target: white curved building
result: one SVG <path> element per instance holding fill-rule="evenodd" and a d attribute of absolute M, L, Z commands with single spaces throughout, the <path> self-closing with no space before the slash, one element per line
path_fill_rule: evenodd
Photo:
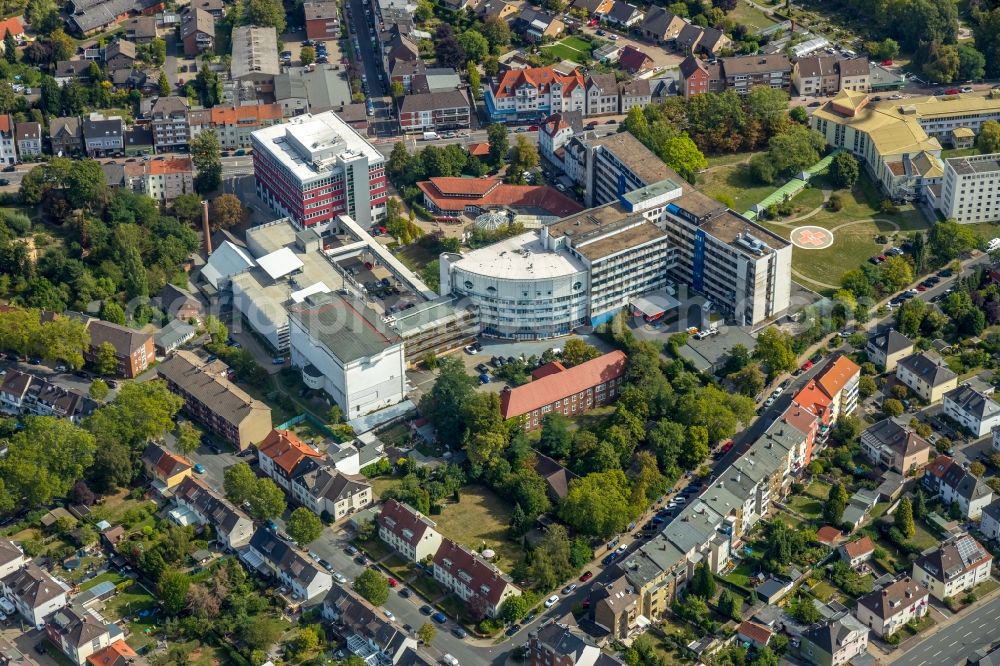
<path fill-rule="evenodd" d="M 565 249 L 551 251 L 544 246 L 540 232 L 531 231 L 463 255 L 445 253 L 441 257 L 441 294 L 456 294 L 468 299 L 478 310 L 483 334 L 502 338 L 531 339 L 552 337 L 569 334 L 574 328 L 589 323 L 590 284 L 588 267 L 581 260 Z"/>

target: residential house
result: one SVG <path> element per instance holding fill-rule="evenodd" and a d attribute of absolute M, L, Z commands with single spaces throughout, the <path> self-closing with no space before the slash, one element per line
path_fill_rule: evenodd
<path fill-rule="evenodd" d="M 840 80 L 839 89 L 846 90 L 868 93 L 871 89 L 870 77 L 871 71 L 871 65 L 867 58 L 862 57 L 838 61 L 838 68 Z"/>
<path fill-rule="evenodd" d="M 104 157 L 122 153 L 124 149 L 124 137 L 125 127 L 124 122 L 120 116 L 110 116 L 106 117 L 99 113 L 93 112 L 82 122 L 82 132 L 84 143 L 84 150 L 89 157 Z"/>
<path fill-rule="evenodd" d="M 611 9 L 615 0 L 575 0 L 572 4 L 573 8 L 579 10 L 586 12 L 587 16 L 592 17 L 606 15 Z"/>
<path fill-rule="evenodd" d="M 295 469 L 305 458 L 309 457 L 319 460 L 323 459 L 323 454 L 303 442 L 293 431 L 273 429 L 264 439 L 257 444 L 257 449 L 260 469 L 262 473 L 271 478 L 280 486 L 286 490 L 290 490 L 292 477 Z"/>
<path fill-rule="evenodd" d="M 80 36 L 87 36 L 104 31 L 122 22 L 134 11 L 147 5 L 135 0 L 73 0 L 72 5 L 72 11 L 67 21 L 71 31 Z M 150 10 L 163 3 L 155 2 L 150 4 Z"/>
<path fill-rule="evenodd" d="M 6 539 L 0 539 L 0 579 L 4 578 L 23 567 L 27 561 L 21 548 L 13 541 Z"/>
<path fill-rule="evenodd" d="M 157 98 L 152 105 L 149 112 L 150 125 L 154 135 L 154 144 L 158 152 L 172 152 L 187 147 L 190 139 L 187 115 L 188 111 L 188 102 L 186 98 L 171 95 Z"/>
<path fill-rule="evenodd" d="M 216 106 L 211 109 L 211 127 L 219 138 L 221 150 L 228 150 L 245 149 L 251 147 L 251 134 L 255 131 L 281 122 L 283 118 L 283 109 L 281 103 L 232 106 Z"/>
<path fill-rule="evenodd" d="M 371 505 L 373 498 L 372 485 L 362 476 L 342 473 L 332 465 L 325 464 L 313 457 L 306 456 L 298 463 L 293 474 L 290 490 L 294 499 L 318 515 L 326 515 L 333 521 L 338 521 Z"/>
<path fill-rule="evenodd" d="M 467 604 L 483 603 L 488 617 L 496 617 L 503 602 L 510 597 L 520 595 L 521 591 L 508 576 L 491 564 L 463 546 L 448 539 L 443 539 L 433 559 L 434 578 L 441 585 L 455 594 Z"/>
<path fill-rule="evenodd" d="M 819 55 L 800 58 L 793 67 L 792 76 L 792 83 L 799 95 L 832 96 L 844 89 L 854 91 L 868 92 L 870 88 L 869 81 L 870 66 L 867 58 L 845 59 L 838 56 Z"/>
<path fill-rule="evenodd" d="M 161 290 L 154 300 L 156 307 L 168 315 L 185 322 L 193 320 L 200 321 L 204 314 L 204 307 L 201 301 L 186 288 L 168 283 Z"/>
<path fill-rule="evenodd" d="M 340 36 L 339 11 L 336 1 L 331 0 L 307 0 L 303 5 L 306 35 L 308 39 L 324 41 L 329 40 L 337 40 Z"/>
<path fill-rule="evenodd" d="M 130 41 L 136 44 L 148 44 L 157 37 L 156 20 L 153 16 L 137 16 L 127 20 L 122 24 L 125 31 L 125 38 Z"/>
<path fill-rule="evenodd" d="M 933 404 L 941 400 L 945 393 L 957 387 L 958 383 L 958 377 L 946 364 L 940 355 L 932 351 L 921 351 L 902 358 L 897 363 L 895 374 L 896 379 L 909 388 L 927 403 Z"/>
<path fill-rule="evenodd" d="M 16 16 L 13 16 L 0 21 L 0 53 L 4 53 L 5 49 L 2 43 L 6 38 L 8 32 L 16 43 L 24 42 L 25 38 L 25 33 L 23 25 L 20 18 Z"/>
<path fill-rule="evenodd" d="M 736 638 L 738 643 L 748 645 L 756 650 L 760 650 L 768 644 L 774 633 L 767 627 L 752 621 L 743 621 L 737 628 Z"/>
<path fill-rule="evenodd" d="M 710 76 L 707 66 L 699 59 L 689 55 L 679 64 L 679 72 L 680 76 L 679 81 L 681 94 L 686 98 L 699 94 L 703 94 L 711 91 L 710 84 Z"/>
<path fill-rule="evenodd" d="M 155 487 L 161 491 L 169 491 L 193 474 L 193 464 L 186 458 L 170 451 L 165 446 L 151 441 L 147 446 L 141 458 L 142 463 L 147 475 L 152 479 Z"/>
<path fill-rule="evenodd" d="M 347 588 L 338 585 L 332 587 L 323 600 L 321 613 L 323 618 L 330 622 L 331 628 L 344 642 L 349 653 L 362 659 L 366 664 L 381 666 L 404 665 L 407 653 L 414 654 L 418 646 L 417 639 L 366 601 Z"/>
<path fill-rule="evenodd" d="M 792 67 L 788 57 L 783 54 L 774 54 L 770 55 L 752 55 L 721 58 L 722 73 L 726 89 L 731 88 L 742 94 L 748 93 L 753 87 L 761 85 L 776 89 L 786 90 L 790 89 Z"/>
<path fill-rule="evenodd" d="M 193 160 L 188 157 L 175 157 L 167 159 L 160 157 L 144 162 L 144 173 L 142 181 L 142 189 L 144 194 L 164 205 L 169 205 L 181 195 L 194 193 L 194 169 Z"/>
<path fill-rule="evenodd" d="M 653 5 L 647 11 L 639 27 L 640 32 L 643 38 L 658 45 L 664 45 L 673 44 L 682 30 L 687 24 L 683 18 L 659 6 Z"/>
<path fill-rule="evenodd" d="M 442 536 L 436 529 L 436 524 L 408 505 L 401 503 L 394 499 L 389 499 L 384 502 L 381 513 L 377 521 L 380 538 L 397 552 L 410 562 L 422 562 L 433 557 L 442 544 Z"/>
<path fill-rule="evenodd" d="M 186 57 L 195 57 L 201 53 L 214 48 L 215 36 L 215 17 L 203 9 L 187 7 L 181 16 L 180 35 Z"/>
<path fill-rule="evenodd" d="M 487 110 L 492 120 L 497 121 L 520 119 L 535 119 L 564 111 L 576 111 L 585 112 L 585 84 L 583 75 L 577 71 L 567 77 L 559 74 L 549 67 L 505 71 L 501 74 L 496 84 L 487 88 L 485 99 Z"/>
<path fill-rule="evenodd" d="M 188 476 L 177 485 L 173 497 L 176 506 L 168 513 L 168 517 L 178 525 L 209 525 L 213 528 L 216 539 L 227 549 L 234 550 L 246 545 L 250 540 L 255 528 L 250 517 L 219 494 L 194 477 Z"/>
<path fill-rule="evenodd" d="M 926 468 L 922 481 L 929 490 L 939 495 L 946 507 L 956 503 L 963 518 L 974 520 L 979 518 L 983 510 L 992 500 L 992 490 L 982 480 L 975 476 L 962 465 L 945 455 L 940 455 Z"/>
<path fill-rule="evenodd" d="M 860 367 L 848 358 L 842 355 L 829 364 L 823 371 L 805 385 L 793 398 L 794 403 L 806 409 L 819 419 L 821 429 L 832 426 L 841 414 L 849 414 L 856 408 L 860 375 Z"/>
<path fill-rule="evenodd" d="M 619 68 L 634 76 L 648 71 L 652 69 L 654 65 L 653 59 L 645 53 L 635 48 L 630 45 L 626 45 L 622 50 L 618 60 Z"/>
<path fill-rule="evenodd" d="M 943 394 L 943 413 L 974 434 L 976 438 L 984 436 L 989 433 L 1000 424 L 1000 406 L 993 399 L 991 395 L 976 388 L 970 383 L 965 383 Z"/>
<path fill-rule="evenodd" d="M 982 510 L 980 529 L 983 535 L 992 540 L 1000 540 L 1000 498 L 996 498 Z"/>
<path fill-rule="evenodd" d="M 950 597 L 955 597 L 981 583 L 990 579 L 993 556 L 968 533 L 949 538 L 934 551 L 920 555 L 913 563 L 913 579 L 927 589 L 934 598 L 940 601 Z"/>
<path fill-rule="evenodd" d="M 49 617 L 45 626 L 47 636 L 52 643 L 58 646 L 75 666 L 83 666 L 88 663 L 88 658 L 95 653 L 111 645 L 111 635 L 108 627 L 95 613 L 75 604 L 60 609 Z"/>
<path fill-rule="evenodd" d="M 620 640 L 627 639 L 642 629 L 642 625 L 638 620 L 641 614 L 639 610 L 639 597 L 625 576 L 620 576 L 609 583 L 593 586 L 590 593 L 590 615 L 592 620 L 607 631 L 612 638 Z"/>
<path fill-rule="evenodd" d="M 923 467 L 928 463 L 932 447 L 929 442 L 895 420 L 887 418 L 874 424 L 863 431 L 860 438 L 861 451 L 873 463 L 904 475 L 909 474 Z"/>
<path fill-rule="evenodd" d="M 57 61 L 53 75 L 57 83 L 62 86 L 70 82 L 75 82 L 84 85 L 91 83 L 91 65 L 93 61 L 88 59 L 74 59 L 76 60 Z"/>
<path fill-rule="evenodd" d="M 868 561 L 873 557 L 875 549 L 875 545 L 870 537 L 865 536 L 842 545 L 837 549 L 841 559 L 848 564 L 851 568 L 855 568 Z"/>
<path fill-rule="evenodd" d="M 618 26 L 626 30 L 642 22 L 644 15 L 643 11 L 637 7 L 628 3 L 623 0 L 614 0 L 611 9 L 604 16 L 604 20 L 613 25 Z"/>
<path fill-rule="evenodd" d="M 104 53 L 105 65 L 108 71 L 113 71 L 125 69 L 130 70 L 132 69 L 137 60 L 135 43 L 129 41 L 125 39 L 118 39 L 106 47 Z"/>
<path fill-rule="evenodd" d="M 557 502 L 567 495 L 570 482 L 579 476 L 555 460 L 536 451 L 533 468 L 538 475 L 545 481 L 548 495 L 553 502 Z"/>
<path fill-rule="evenodd" d="M 206 11 L 217 19 L 223 18 L 225 14 L 225 4 L 224 0 L 192 0 L 189 6 Z"/>
<path fill-rule="evenodd" d="M 67 587 L 59 581 L 30 561 L 23 567 L 3 578 L 0 582 L 4 596 L 13 603 L 19 614 L 31 625 L 38 629 L 43 627 L 47 618 L 67 604 Z"/>
<path fill-rule="evenodd" d="M 463 90 L 455 89 L 453 90 L 406 95 L 402 98 L 399 108 L 399 125 L 402 132 L 408 133 L 432 130 L 446 130 L 470 127 L 471 119 L 470 103 Z"/>
<path fill-rule="evenodd" d="M 488 0 L 479 5 L 476 10 L 477 15 L 484 21 L 492 17 L 496 17 L 508 23 L 517 15 L 519 10 L 518 6 L 501 0 Z M 599 0 L 602 2 L 606 2 L 610 5 L 611 0 Z"/>
<path fill-rule="evenodd" d="M 17 163 L 17 157 L 15 127 L 12 118 L 9 114 L 2 114 L 0 117 L 0 164 L 7 165 L 12 165 Z"/>
<path fill-rule="evenodd" d="M 591 116 L 617 114 L 619 110 L 619 98 L 618 85 L 614 75 L 610 73 L 602 74 L 598 73 L 589 75 L 586 80 L 586 103 L 585 116 Z"/>
<path fill-rule="evenodd" d="M 157 367 L 158 375 L 165 379 L 170 390 L 184 398 L 186 411 L 210 428 L 213 432 L 242 451 L 252 445 L 262 441 L 272 431 L 271 410 L 266 404 L 253 398 L 228 379 L 229 367 L 220 361 L 205 362 L 192 352 L 180 350 Z"/>
<path fill-rule="evenodd" d="M 869 629 L 848 612 L 835 619 L 827 619 L 806 629 L 801 636 L 800 655 L 806 662 L 815 666 L 832 666 L 845 664 L 867 652 Z"/>
<path fill-rule="evenodd" d="M 48 128 L 49 140 L 52 154 L 58 156 L 67 156 L 77 154 L 83 150 L 83 143 L 82 124 L 79 117 L 58 117 L 50 119 Z"/>
<path fill-rule="evenodd" d="M 619 88 L 620 107 L 619 112 L 626 115 L 633 107 L 644 107 L 650 104 L 652 99 L 651 86 L 648 79 L 639 78 L 634 80 L 620 83 Z"/>
<path fill-rule="evenodd" d="M 158 331 L 154 335 L 154 345 L 158 357 L 164 357 L 177 349 L 182 345 L 195 337 L 197 330 L 195 327 L 179 319 L 172 319 Z"/>
<path fill-rule="evenodd" d="M 587 634 L 565 623 L 553 621 L 531 633 L 530 639 L 526 645 L 531 666 L 619 666 L 623 663 L 616 658 L 602 652 Z"/>
<path fill-rule="evenodd" d="M 859 621 L 880 637 L 886 638 L 909 622 L 918 620 L 927 614 L 929 606 L 929 592 L 909 576 L 904 576 L 880 589 L 871 592 L 859 598 L 856 612 Z"/>
<path fill-rule="evenodd" d="M 137 652 L 128 645 L 124 639 L 119 638 L 106 647 L 94 653 L 87 658 L 87 663 L 91 666 L 148 666 L 149 662 L 144 657 L 140 657 Z"/>
<path fill-rule="evenodd" d="M 333 580 L 330 574 L 320 567 L 296 547 L 280 538 L 271 530 L 261 527 L 255 531 L 246 549 L 241 550 L 239 556 L 251 569 L 270 570 L 278 580 L 289 587 L 292 599 L 301 602 L 309 601 L 329 591 L 333 586 Z"/>
<path fill-rule="evenodd" d="M 146 370 L 155 358 L 152 335 L 113 323 L 89 318 L 86 329 L 90 335 L 90 343 L 83 356 L 87 362 L 94 365 L 102 364 L 102 350 L 108 345 L 113 348 L 116 364 L 115 374 L 120 377 L 131 379 L 136 377 Z"/>
<path fill-rule="evenodd" d="M 20 415 L 53 416 L 59 418 L 66 418 L 77 424 L 93 412 L 97 404 L 87 396 L 51 382 L 47 379 L 11 369 L 0 380 L 0 410 L 6 413 Z"/>
<path fill-rule="evenodd" d="M 415 79 L 426 75 L 426 64 L 421 60 L 396 59 L 391 61 L 389 72 L 390 82 L 399 82 L 403 87 L 404 94 L 409 95 L 413 90 L 412 85 Z"/>
<path fill-rule="evenodd" d="M 913 353 L 914 343 L 908 338 L 894 329 L 889 330 L 878 333 L 869 338 L 865 350 L 869 360 L 885 372 L 894 372 L 899 360 Z"/>
<path fill-rule="evenodd" d="M 685 22 L 675 37 L 674 42 L 675 49 L 679 52 L 686 55 L 694 55 L 698 44 L 704 33 L 704 29 L 698 26 Z"/>
<path fill-rule="evenodd" d="M 731 47 L 732 41 L 723 31 L 714 28 L 709 27 L 701 29 L 701 34 L 696 41 L 693 52 L 705 54 L 712 57 L 718 57 L 722 51 Z"/>
<path fill-rule="evenodd" d="M 530 42 L 538 42 L 545 38 L 557 38 L 563 31 L 566 25 L 556 16 L 548 12 L 525 6 L 511 25 L 511 30 Z"/>
<path fill-rule="evenodd" d="M 562 114 L 557 113 L 550 116 L 540 125 L 538 136 L 538 146 L 540 155 L 550 162 L 556 164 L 563 163 L 562 149 L 574 135 L 573 127 L 564 119 Z M 486 144 L 488 152 L 488 144 Z"/>
<path fill-rule="evenodd" d="M 40 122 L 21 122 L 16 124 L 15 129 L 15 139 L 17 152 L 21 161 L 33 161 L 43 154 L 42 143 L 42 130 Z"/>

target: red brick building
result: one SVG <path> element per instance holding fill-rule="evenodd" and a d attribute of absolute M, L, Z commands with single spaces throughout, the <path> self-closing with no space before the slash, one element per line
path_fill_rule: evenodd
<path fill-rule="evenodd" d="M 588 410 L 611 402 L 617 395 L 624 378 L 627 357 L 622 351 L 614 351 L 571 368 L 546 374 L 527 384 L 510 389 L 505 389 L 501 394 L 501 414 L 506 419 L 523 418 L 525 430 L 530 431 L 540 427 L 544 415 L 555 411 L 567 416 L 575 416 Z M 557 370 L 557 363 L 548 364 Z"/>
<path fill-rule="evenodd" d="M 312 0 L 303 3 L 303 7 L 305 19 L 305 31 L 308 39 L 321 41 L 339 39 L 340 31 L 337 4 L 332 0 Z"/>
<path fill-rule="evenodd" d="M 134 378 L 146 370 L 155 357 L 152 335 L 112 323 L 98 320 L 90 320 L 87 327 L 90 338 L 90 345 L 84 356 L 88 363 L 97 363 L 102 345 L 109 344 L 114 348 L 117 362 L 116 375 L 126 378 Z"/>

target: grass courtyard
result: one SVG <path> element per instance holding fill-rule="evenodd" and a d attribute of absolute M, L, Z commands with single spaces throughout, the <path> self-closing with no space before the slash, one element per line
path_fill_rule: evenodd
<path fill-rule="evenodd" d="M 520 547 L 509 540 L 507 535 L 511 511 L 510 506 L 506 503 L 490 489 L 481 485 L 469 485 L 460 490 L 460 501 L 456 503 L 449 502 L 444 505 L 441 513 L 431 517 L 442 534 L 456 542 L 476 550 L 486 547 L 494 550 L 498 554 L 494 561 L 501 570 L 509 571 L 522 555 Z"/>
<path fill-rule="evenodd" d="M 573 36 L 568 36 L 553 44 L 541 47 L 545 52 L 554 56 L 562 60 L 570 60 L 582 64 L 587 64 L 592 61 L 591 52 L 591 44 L 587 41 L 581 38 Z"/>
<path fill-rule="evenodd" d="M 752 30 L 760 30 L 775 25 L 778 21 L 756 7 L 741 1 L 737 3 L 736 8 L 727 13 L 727 18 L 732 19 L 735 23 L 746 26 Z"/>

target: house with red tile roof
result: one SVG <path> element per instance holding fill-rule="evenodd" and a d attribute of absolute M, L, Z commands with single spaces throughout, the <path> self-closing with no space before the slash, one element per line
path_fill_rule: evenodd
<path fill-rule="evenodd" d="M 523 185 L 508 185 L 498 178 L 437 177 L 416 183 L 424 195 L 424 205 L 438 220 L 451 220 L 464 214 L 474 218 L 484 213 L 496 210 L 507 210 L 517 212 L 531 212 L 538 215 L 562 218 L 584 210 L 578 203 L 549 186 Z"/>
<path fill-rule="evenodd" d="M 94 653 L 87 657 L 87 664 L 90 666 L 142 666 L 149 663 L 144 657 L 140 657 L 123 639 L 118 639 L 106 647 Z"/>
<path fill-rule="evenodd" d="M 148 476 L 152 479 L 155 486 L 162 491 L 172 489 L 192 473 L 193 465 L 190 460 L 167 449 L 163 446 L 151 442 L 145 450 L 142 456 L 143 466 Z"/>
<path fill-rule="evenodd" d="M 285 489 L 289 490 L 291 486 L 291 480 L 296 467 L 301 461 L 308 457 L 321 460 L 323 454 L 305 443 L 293 431 L 273 429 L 258 445 L 259 463 L 261 471 Z"/>
<path fill-rule="evenodd" d="M 159 202 L 166 204 L 171 202 L 181 195 L 194 193 L 194 167 L 192 159 L 188 157 L 176 157 L 167 159 L 155 159 L 144 163 L 145 167 L 143 175 L 143 192 L 148 196 Z"/>
<path fill-rule="evenodd" d="M 819 417 L 799 404 L 792 402 L 782 415 L 782 419 L 806 435 L 801 456 L 798 462 L 800 466 L 808 465 L 811 461 L 811 455 L 819 425 Z"/>
<path fill-rule="evenodd" d="M 767 645 L 773 634 L 768 628 L 756 623 L 749 621 L 743 621 L 739 626 L 737 630 L 737 641 L 741 643 L 746 643 L 758 650 Z"/>
<path fill-rule="evenodd" d="M 562 371 L 552 373 L 520 386 L 503 390 L 501 394 L 501 415 L 506 419 L 521 418 L 526 432 L 539 428 L 544 414 L 555 411 L 567 416 L 574 416 L 614 400 L 624 379 L 627 356 L 622 351 L 617 350 Z"/>
<path fill-rule="evenodd" d="M 846 562 L 850 567 L 854 568 L 871 559 L 874 553 L 875 545 L 870 537 L 866 536 L 861 538 L 839 546 L 838 552 L 842 560 Z"/>
<path fill-rule="evenodd" d="M 816 531 L 816 540 L 821 543 L 831 546 L 842 536 L 841 530 L 829 525 L 824 525 Z"/>
<path fill-rule="evenodd" d="M 567 75 L 560 74 L 549 66 L 505 71 L 496 83 L 487 89 L 485 99 L 487 110 L 492 121 L 538 120 L 554 113 L 565 111 L 578 111 L 585 114 L 585 84 L 583 74 L 576 70 Z"/>
<path fill-rule="evenodd" d="M 860 366 L 845 355 L 840 355 L 815 377 L 816 385 L 831 399 L 832 419 L 834 423 L 840 415 L 852 413 L 857 406 L 858 388 L 861 370 Z"/>
<path fill-rule="evenodd" d="M 434 558 L 434 576 L 436 581 L 454 593 L 468 605 L 484 603 L 487 616 L 495 617 L 504 601 L 513 596 L 519 596 L 521 591 L 508 576 L 477 554 L 448 539 L 444 539 Z"/>
<path fill-rule="evenodd" d="M 436 529 L 436 524 L 425 516 L 410 506 L 393 499 L 387 499 L 383 505 L 382 511 L 377 520 L 380 538 L 410 562 L 421 562 L 429 557 L 433 557 L 442 544 L 442 536 Z"/>

